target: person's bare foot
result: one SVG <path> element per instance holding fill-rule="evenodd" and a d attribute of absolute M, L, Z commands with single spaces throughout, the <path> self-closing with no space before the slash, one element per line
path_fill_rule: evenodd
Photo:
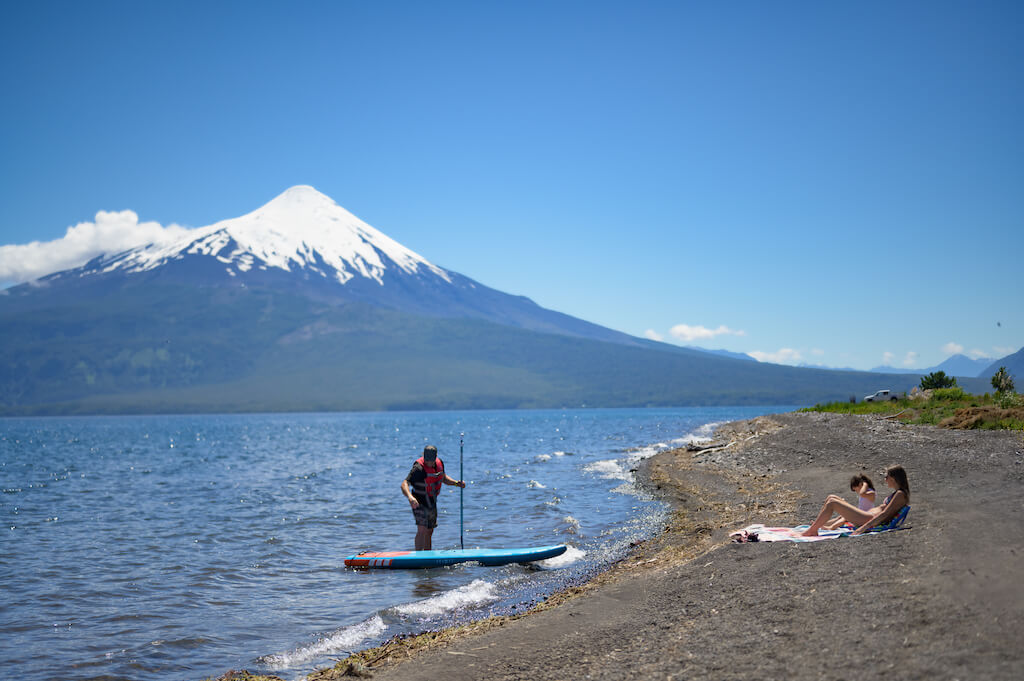
<path fill-rule="evenodd" d="M 818 536 L 818 532 L 817 530 L 812 528 L 809 528 L 802 533 L 801 532 L 801 536 Z"/>

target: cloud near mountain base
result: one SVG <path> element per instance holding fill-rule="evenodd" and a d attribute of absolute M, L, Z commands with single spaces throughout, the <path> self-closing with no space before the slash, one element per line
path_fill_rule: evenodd
<path fill-rule="evenodd" d="M 33 241 L 27 244 L 0 246 L 0 282 L 22 283 L 60 271 L 79 266 L 102 254 L 112 254 L 150 243 L 172 241 L 185 236 L 191 229 L 175 224 L 164 226 L 154 221 L 140 222 L 137 214 L 132 210 L 98 212 L 94 222 L 85 222 L 69 227 L 62 238 L 46 242 Z"/>
<path fill-rule="evenodd" d="M 683 324 L 678 324 L 669 329 L 669 334 L 675 339 L 686 342 L 691 342 L 699 340 L 709 340 L 721 335 L 731 335 L 742 336 L 746 335 L 744 331 L 740 330 L 733 330 L 726 326 L 721 325 L 715 329 L 710 329 L 700 325 L 694 326 Z"/>
<path fill-rule="evenodd" d="M 782 348 L 775 352 L 753 351 L 747 353 L 758 361 L 779 364 L 796 364 L 802 361 L 803 357 L 800 351 L 790 348 Z"/>

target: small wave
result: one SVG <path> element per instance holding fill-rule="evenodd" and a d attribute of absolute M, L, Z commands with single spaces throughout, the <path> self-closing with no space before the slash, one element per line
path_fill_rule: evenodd
<path fill-rule="evenodd" d="M 290 652 L 268 655 L 257 660 L 272 669 L 285 669 L 305 664 L 321 657 L 342 653 L 348 653 L 356 649 L 360 644 L 369 639 L 378 636 L 386 630 L 387 626 L 378 614 L 356 625 L 344 627 L 325 637 L 311 644 L 300 647 Z"/>
<path fill-rule="evenodd" d="M 615 460 L 602 460 L 586 465 L 584 471 L 595 474 L 604 479 L 611 479 L 632 480 L 629 472 L 623 468 L 619 461 Z"/>
<path fill-rule="evenodd" d="M 540 454 L 535 457 L 535 461 L 539 462 L 543 462 L 548 461 L 553 457 L 575 456 L 573 452 L 559 451 L 555 451 L 549 454 Z"/>
<path fill-rule="evenodd" d="M 559 505 L 561 503 L 561 499 L 557 496 L 553 496 L 550 500 L 543 502 L 548 506 L 554 507 Z"/>
<path fill-rule="evenodd" d="M 530 480 L 527 484 L 528 488 L 539 489 L 546 489 L 546 486 L 539 482 L 535 480 Z"/>
<path fill-rule="evenodd" d="M 567 515 L 562 521 L 566 524 L 566 528 L 564 531 L 571 534 L 579 534 L 580 528 L 581 527 L 579 521 L 571 515 Z"/>
<path fill-rule="evenodd" d="M 721 422 L 711 422 L 701 426 L 694 432 L 694 436 L 703 438 L 710 439 L 716 429 L 723 424 Z"/>
<path fill-rule="evenodd" d="M 669 445 L 665 443 L 657 443 L 632 449 L 628 451 L 631 459 L 637 461 L 651 457 L 659 453 L 664 450 L 669 448 Z"/>
<path fill-rule="evenodd" d="M 613 493 L 628 495 L 637 495 L 637 487 L 631 482 L 625 482 L 621 484 L 610 490 Z"/>
<path fill-rule="evenodd" d="M 495 601 L 499 599 L 495 591 L 495 584 L 478 579 L 468 584 L 424 600 L 396 607 L 395 610 L 402 615 L 420 617 L 429 617 L 439 615 L 455 609 L 473 606 Z"/>
<path fill-rule="evenodd" d="M 568 546 L 566 552 L 558 556 L 537 562 L 537 564 L 545 568 L 551 569 L 560 568 L 567 566 L 578 561 L 587 555 L 587 552 L 572 546 Z"/>

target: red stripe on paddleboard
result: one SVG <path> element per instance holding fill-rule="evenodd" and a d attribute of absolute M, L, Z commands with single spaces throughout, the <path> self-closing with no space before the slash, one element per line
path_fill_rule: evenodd
<path fill-rule="evenodd" d="M 344 560 L 345 565 L 351 567 L 388 567 L 391 563 L 391 558 L 408 555 L 413 552 L 407 551 L 392 551 L 388 552 L 374 552 L 364 553 Z"/>

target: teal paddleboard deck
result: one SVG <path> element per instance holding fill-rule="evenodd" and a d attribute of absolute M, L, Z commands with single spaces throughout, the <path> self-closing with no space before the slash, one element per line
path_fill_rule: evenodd
<path fill-rule="evenodd" d="M 524 563 L 551 558 L 563 554 L 567 549 L 567 545 L 553 545 L 551 546 L 509 549 L 462 549 L 446 550 L 367 552 L 345 558 L 344 563 L 347 567 L 374 568 L 407 569 L 441 567 L 464 562 L 478 562 L 488 566 L 494 566 L 515 563 Z"/>

